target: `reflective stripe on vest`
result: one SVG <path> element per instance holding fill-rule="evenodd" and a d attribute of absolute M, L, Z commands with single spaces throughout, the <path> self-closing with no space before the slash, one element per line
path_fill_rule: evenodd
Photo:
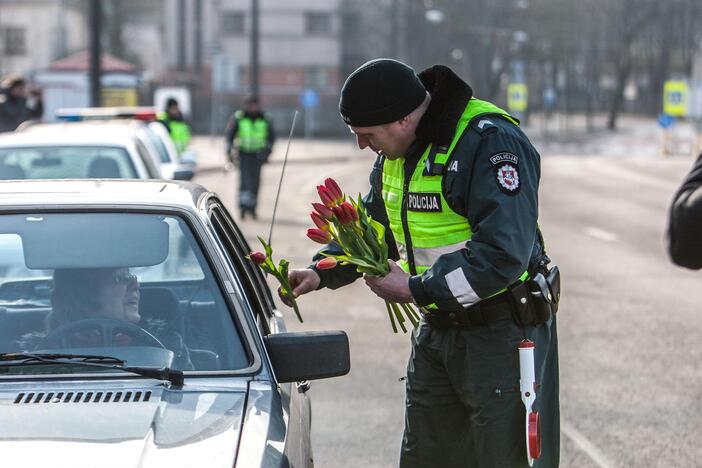
<path fill-rule="evenodd" d="M 236 116 L 238 123 L 238 129 L 237 133 L 239 150 L 243 152 L 259 152 L 265 149 L 267 145 L 268 135 L 268 124 L 266 120 L 262 118 L 252 119 L 243 115 L 243 113 L 237 112 Z"/>
<path fill-rule="evenodd" d="M 437 175 L 424 175 L 428 160 L 433 157 L 433 164 L 444 167 L 460 138 L 472 120 L 483 115 L 500 115 L 518 125 L 518 121 L 501 109 L 488 102 L 472 98 L 460 118 L 452 142 L 448 148 L 429 145 L 419 160 L 409 181 L 405 181 L 405 158 L 391 160 L 385 159 L 382 177 L 382 194 L 388 216 L 390 228 L 396 241 L 401 260 L 398 264 L 409 274 L 423 274 L 441 255 L 457 251 L 465 247 L 465 243 L 471 239 L 473 232 L 466 217 L 453 211 L 444 197 L 442 190 L 443 171 Z M 410 265 L 408 248 L 411 244 L 414 268 Z M 521 278 L 526 278 L 526 272 Z"/>

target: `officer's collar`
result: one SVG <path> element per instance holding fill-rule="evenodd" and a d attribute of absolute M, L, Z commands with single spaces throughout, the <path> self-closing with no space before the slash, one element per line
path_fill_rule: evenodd
<path fill-rule="evenodd" d="M 254 120 L 263 117 L 263 112 L 261 111 L 254 112 L 244 111 L 244 116 Z"/>
<path fill-rule="evenodd" d="M 433 143 L 440 146 L 451 146 L 457 124 L 468 102 L 472 96 L 472 88 L 460 78 L 448 67 L 441 65 L 436 65 L 423 71 L 418 76 L 431 96 L 431 101 L 427 110 L 421 119 L 416 130 L 416 145 L 422 147 L 429 143 Z"/>

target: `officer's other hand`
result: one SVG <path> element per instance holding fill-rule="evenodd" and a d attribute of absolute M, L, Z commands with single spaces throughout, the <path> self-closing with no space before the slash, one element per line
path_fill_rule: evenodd
<path fill-rule="evenodd" d="M 321 280 L 318 274 L 313 269 L 295 269 L 288 272 L 288 280 L 293 291 L 293 295 L 295 298 L 312 291 L 316 290 L 319 285 Z M 288 299 L 282 295 L 280 287 L 278 289 L 278 294 L 282 302 L 291 307 L 292 305 Z"/>
<path fill-rule="evenodd" d="M 389 260 L 390 271 L 385 277 L 376 277 L 364 275 L 364 279 L 369 288 L 378 296 L 385 300 L 401 303 L 408 303 L 414 301 L 409 286 L 409 275 L 402 270 L 395 262 Z"/>

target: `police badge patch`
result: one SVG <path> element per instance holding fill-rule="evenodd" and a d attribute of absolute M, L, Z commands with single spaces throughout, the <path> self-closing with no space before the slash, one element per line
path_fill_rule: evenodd
<path fill-rule="evenodd" d="M 512 164 L 506 163 L 496 168 L 496 176 L 498 185 L 501 191 L 510 195 L 515 195 L 519 192 L 520 186 L 519 174 L 516 166 Z"/>

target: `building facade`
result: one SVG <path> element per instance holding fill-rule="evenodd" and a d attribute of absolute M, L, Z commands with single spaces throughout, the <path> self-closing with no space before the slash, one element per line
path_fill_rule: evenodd
<path fill-rule="evenodd" d="M 20 73 L 31 77 L 35 71 L 45 68 L 49 63 L 85 48 L 87 43 L 87 26 L 82 8 L 82 2 L 70 0 L 0 0 L 0 76 L 12 73 Z"/>
<path fill-rule="evenodd" d="M 337 107 L 339 91 L 342 83 L 340 34 L 341 26 L 340 0 L 301 0 L 293 2 L 282 0 L 259 0 L 259 92 L 263 105 L 271 115 L 279 132 L 286 133 L 291 123 L 295 108 L 302 110 L 297 129 L 298 135 L 321 136 L 340 133 L 345 130 L 338 117 Z M 244 99 L 251 91 L 251 74 L 250 65 L 252 20 L 250 0 L 166 0 L 164 10 L 169 69 L 177 73 L 168 73 L 172 86 L 174 77 L 193 76 L 192 86 L 205 91 L 201 94 L 204 100 L 211 99 L 215 132 L 221 131 L 228 115 L 241 105 Z M 303 93 L 308 99 L 301 99 Z"/>

